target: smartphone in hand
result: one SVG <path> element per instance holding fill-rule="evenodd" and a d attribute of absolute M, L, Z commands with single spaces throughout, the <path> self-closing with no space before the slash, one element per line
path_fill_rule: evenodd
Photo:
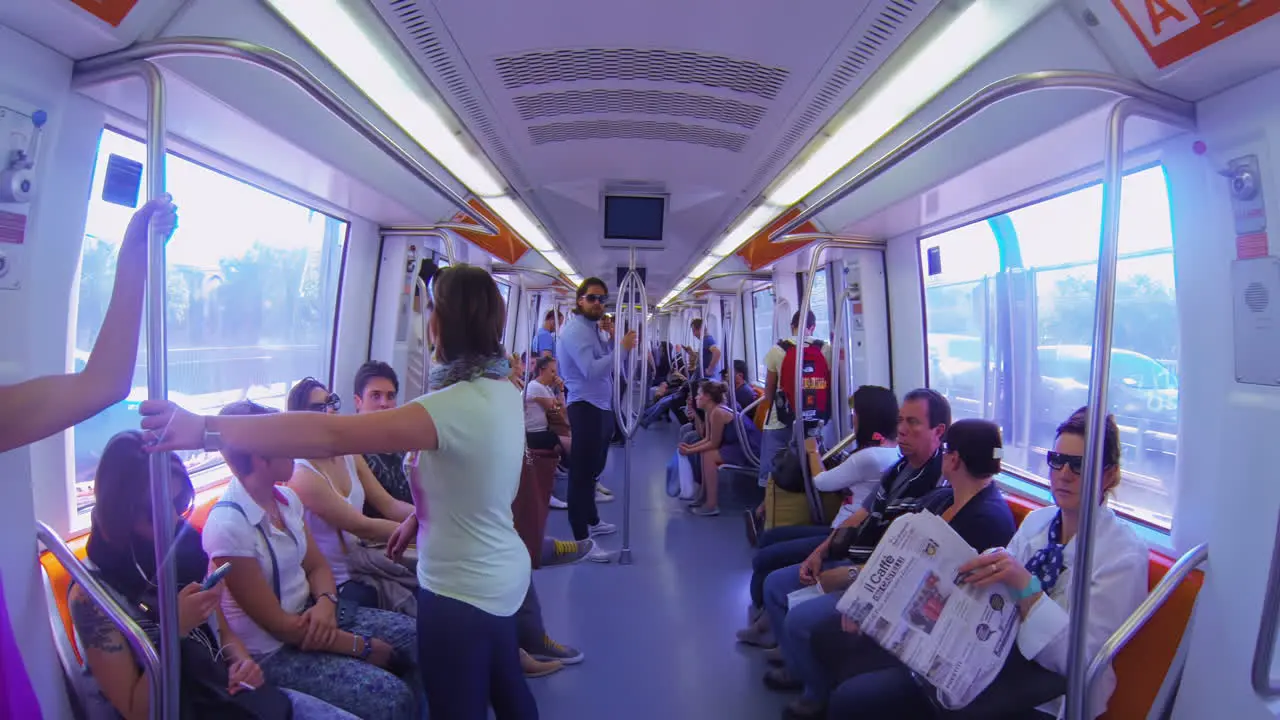
<path fill-rule="evenodd" d="M 201 586 L 201 591 L 207 591 L 219 583 L 231 569 L 230 563 L 225 563 L 212 571 L 203 582 Z"/>

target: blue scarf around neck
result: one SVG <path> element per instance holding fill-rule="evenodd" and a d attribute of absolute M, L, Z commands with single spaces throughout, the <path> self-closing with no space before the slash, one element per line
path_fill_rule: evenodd
<path fill-rule="evenodd" d="M 504 351 L 497 355 L 486 357 L 466 357 L 433 366 L 429 375 L 428 391 L 437 391 L 461 382 L 473 381 L 480 378 L 495 379 L 507 379 L 512 371 L 510 362 Z"/>

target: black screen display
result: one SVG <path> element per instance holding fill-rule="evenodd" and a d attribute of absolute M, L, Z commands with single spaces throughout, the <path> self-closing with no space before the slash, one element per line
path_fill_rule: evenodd
<path fill-rule="evenodd" d="M 604 238 L 612 240 L 662 241 L 666 198 L 647 196 L 615 196 L 605 196 L 605 219 Z"/>

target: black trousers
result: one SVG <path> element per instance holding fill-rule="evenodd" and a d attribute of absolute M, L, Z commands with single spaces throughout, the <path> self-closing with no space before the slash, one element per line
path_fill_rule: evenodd
<path fill-rule="evenodd" d="M 589 526 L 600 522 L 595 500 L 595 485 L 606 464 L 610 444 L 616 425 L 612 410 L 601 409 L 585 401 L 578 401 L 568 405 L 568 415 L 572 436 L 569 470 L 568 509 L 569 521 L 576 541 L 589 538 Z"/>

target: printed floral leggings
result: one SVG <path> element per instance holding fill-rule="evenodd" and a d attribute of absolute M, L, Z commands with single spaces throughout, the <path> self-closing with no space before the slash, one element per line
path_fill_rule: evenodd
<path fill-rule="evenodd" d="M 417 621 L 405 615 L 369 608 L 359 608 L 350 631 L 381 639 L 391 645 L 404 663 L 399 676 L 357 658 L 330 653 L 306 652 L 287 646 L 257 660 L 267 680 L 280 687 L 304 693 L 366 720 L 415 720 L 421 717 L 422 702 L 417 664 Z"/>

